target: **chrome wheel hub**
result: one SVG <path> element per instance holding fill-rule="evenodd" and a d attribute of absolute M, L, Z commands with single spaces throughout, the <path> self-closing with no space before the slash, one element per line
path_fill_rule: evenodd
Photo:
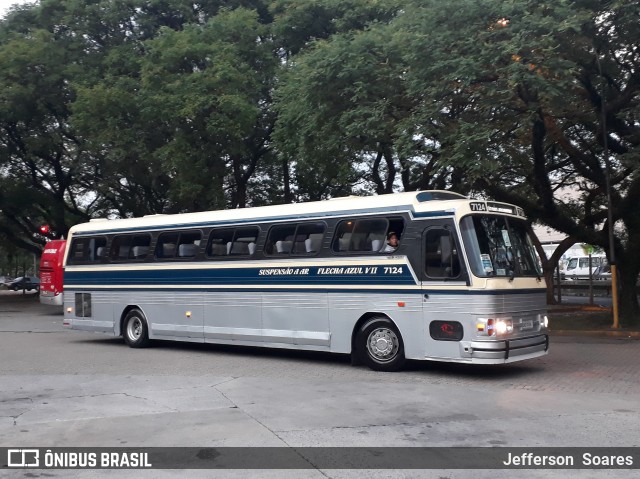
<path fill-rule="evenodd" d="M 367 350 L 372 358 L 380 362 L 386 362 L 395 358 L 399 349 L 399 341 L 395 332 L 387 328 L 379 328 L 372 331 L 369 335 L 367 342 Z"/>
<path fill-rule="evenodd" d="M 140 338 L 142 334 L 142 321 L 137 317 L 128 322 L 128 334 L 131 339 L 136 340 Z"/>

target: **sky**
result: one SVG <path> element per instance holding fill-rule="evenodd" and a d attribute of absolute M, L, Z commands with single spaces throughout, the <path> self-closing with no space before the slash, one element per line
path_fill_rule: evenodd
<path fill-rule="evenodd" d="M 4 16 L 4 15 L 11 5 L 16 4 L 29 3 L 31 3 L 26 0 L 0 0 L 0 16 Z"/>

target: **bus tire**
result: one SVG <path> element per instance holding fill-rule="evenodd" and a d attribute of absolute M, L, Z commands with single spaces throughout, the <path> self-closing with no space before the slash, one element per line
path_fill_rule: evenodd
<path fill-rule="evenodd" d="M 406 359 L 405 359 L 403 342 L 400 334 L 392 321 L 386 318 L 380 317 L 376 317 L 371 319 L 362 325 L 356 336 L 356 353 L 361 362 L 365 364 L 373 370 L 390 372 L 399 370 L 404 366 Z"/>
<path fill-rule="evenodd" d="M 128 346 L 132 348 L 142 348 L 147 347 L 150 343 L 148 332 L 148 325 L 143 313 L 138 309 L 132 309 L 126 316 L 124 322 L 123 337 Z"/>

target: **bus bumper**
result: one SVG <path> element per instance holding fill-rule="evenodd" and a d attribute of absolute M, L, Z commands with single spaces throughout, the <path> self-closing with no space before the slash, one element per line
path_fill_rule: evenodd
<path fill-rule="evenodd" d="M 538 335 L 521 338 L 487 341 L 464 341 L 460 342 L 460 352 L 462 358 L 470 358 L 472 362 L 487 363 L 499 363 L 512 362 L 539 356 L 546 354 L 549 347 L 549 338 L 547 334 L 540 334 Z"/>
<path fill-rule="evenodd" d="M 63 293 L 55 295 L 53 293 L 40 290 L 39 300 L 41 304 L 53 306 L 62 306 L 64 301 L 63 297 Z"/>

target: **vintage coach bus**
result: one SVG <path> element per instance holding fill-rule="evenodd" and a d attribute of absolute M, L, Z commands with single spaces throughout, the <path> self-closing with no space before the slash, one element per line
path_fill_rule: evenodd
<path fill-rule="evenodd" d="M 98 331 L 122 337 L 130 347 L 142 347 L 157 339 L 315 350 L 351 354 L 354 363 L 363 363 L 376 370 L 398 370 L 409 359 L 495 364 L 524 360 L 546 354 L 548 347 L 545 284 L 521 208 L 509 204 L 474 200 L 448 191 L 426 191 L 366 197 L 350 197 L 318 202 L 116 220 L 95 220 L 71 228 L 65 263 L 65 325 L 73 329 Z"/>

